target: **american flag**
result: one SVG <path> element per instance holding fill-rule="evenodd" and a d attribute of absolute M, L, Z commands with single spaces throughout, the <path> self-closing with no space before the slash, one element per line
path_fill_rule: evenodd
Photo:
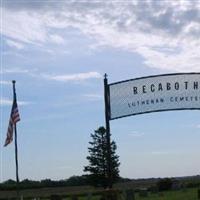
<path fill-rule="evenodd" d="M 13 134 L 14 128 L 17 122 L 20 121 L 19 111 L 18 110 L 16 98 L 14 98 L 14 99 L 11 111 L 9 122 L 7 133 L 7 136 L 5 142 L 4 147 L 11 143 L 13 140 Z"/>

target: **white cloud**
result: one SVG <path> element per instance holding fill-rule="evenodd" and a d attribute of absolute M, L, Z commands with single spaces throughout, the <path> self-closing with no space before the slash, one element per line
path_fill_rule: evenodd
<path fill-rule="evenodd" d="M 5 106 L 12 105 L 12 100 L 4 99 L 0 99 L 0 104 L 1 106 Z"/>
<path fill-rule="evenodd" d="M 153 155 L 167 155 L 173 152 L 161 151 L 154 151 L 150 153 Z"/>
<path fill-rule="evenodd" d="M 10 85 L 13 84 L 9 81 L 0 81 L 0 85 Z"/>
<path fill-rule="evenodd" d="M 88 100 L 92 101 L 96 101 L 103 100 L 103 95 L 97 94 L 84 94 L 83 96 L 87 98 Z"/>
<path fill-rule="evenodd" d="M 45 42 L 47 38 L 47 31 L 43 25 L 43 21 L 42 16 L 37 13 L 30 13 L 26 11 L 13 12 L 12 10 L 2 8 L 2 15 L 3 19 L 2 20 L 3 22 L 1 32 L 2 30 L 2 34 L 12 39 L 27 43 L 39 44 L 41 42 Z"/>
<path fill-rule="evenodd" d="M 51 2 L 33 4 L 20 4 L 20 6 L 16 4 L 12 5 L 8 4 L 8 6 L 3 8 L 3 17 L 4 25 L 2 30 L 4 35 L 15 40 L 31 43 L 43 44 L 49 42 L 60 44 L 64 42 L 63 38 L 57 34 L 58 30 L 66 32 L 71 28 L 75 28 L 85 35 L 96 40 L 96 45 L 105 47 L 106 46 L 123 49 L 138 54 L 142 56 L 146 65 L 150 67 L 171 71 L 200 71 L 200 53 L 200 1 L 158 1 L 148 0 L 140 1 L 140 0 L 120 2 L 112 1 L 107 2 L 103 1 L 91 2 L 87 0 L 83 2 L 70 2 L 64 1 L 58 4 Z M 55 77 L 58 79 L 66 79 L 63 77 Z M 41 5 L 40 9 L 37 8 Z"/>
<path fill-rule="evenodd" d="M 13 102 L 12 100 L 4 98 L 1 98 L 0 101 L 0 105 L 3 106 L 11 106 Z M 17 101 L 17 104 L 21 106 L 32 104 L 30 102 L 24 101 Z"/>
<path fill-rule="evenodd" d="M 11 40 L 6 40 L 7 45 L 11 47 L 14 47 L 20 50 L 23 49 L 24 49 L 24 45 L 21 43 Z"/>
<path fill-rule="evenodd" d="M 63 82 L 74 81 L 84 81 L 84 80 L 96 78 L 97 79 L 102 78 L 102 76 L 97 72 L 88 72 L 86 73 L 80 73 L 74 74 L 58 75 L 43 75 L 44 78 L 51 80 L 59 81 Z"/>
<path fill-rule="evenodd" d="M 136 131 L 134 131 L 130 133 L 129 136 L 134 137 L 140 137 L 144 136 L 144 133 Z"/>
<path fill-rule="evenodd" d="M 50 35 L 49 37 L 51 42 L 52 41 L 54 43 L 59 44 L 63 44 L 65 42 L 63 38 L 61 36 L 57 35 Z"/>
<path fill-rule="evenodd" d="M 32 72 L 26 69 L 15 68 L 11 68 L 9 69 L 3 69 L 1 73 L 6 74 L 13 73 L 17 74 L 16 73 L 22 74 L 20 73 L 24 74 L 23 73 L 27 74 L 25 73 L 30 73 Z"/>
<path fill-rule="evenodd" d="M 17 104 L 21 106 L 24 106 L 32 104 L 32 102 L 24 101 L 18 101 Z"/>
<path fill-rule="evenodd" d="M 197 127 L 196 128 L 200 129 L 198 128 L 200 128 L 200 124 L 199 124 L 195 126 Z"/>

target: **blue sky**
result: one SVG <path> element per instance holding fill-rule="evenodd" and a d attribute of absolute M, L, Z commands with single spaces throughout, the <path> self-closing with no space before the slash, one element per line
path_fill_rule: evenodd
<path fill-rule="evenodd" d="M 131 78 L 150 75 L 181 72 L 199 72 L 200 54 L 200 1 L 124 1 L 58 1 L 22 1 L 1 0 L 1 78 L 0 82 L 1 90 L 0 163 L 0 182 L 15 177 L 14 143 L 3 149 L 3 144 L 5 140 L 12 100 L 12 85 L 11 80 L 15 79 L 21 120 L 18 124 L 19 166 L 21 179 L 27 178 L 37 180 L 46 178 L 57 179 L 64 179 L 74 175 L 83 175 L 83 166 L 87 165 L 87 149 L 91 134 L 95 129 L 104 124 L 103 77 L 104 73 L 108 74 L 109 83 Z M 194 175 L 199 174 L 200 111 L 179 111 L 177 112 L 169 112 L 146 114 L 111 121 L 111 127 L 112 139 L 116 141 L 118 148 L 117 152 L 120 157 L 120 173 L 122 177 L 137 178 Z"/>

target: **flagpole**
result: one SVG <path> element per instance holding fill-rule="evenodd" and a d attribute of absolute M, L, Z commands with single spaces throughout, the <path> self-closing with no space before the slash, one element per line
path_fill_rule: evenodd
<path fill-rule="evenodd" d="M 15 141 L 15 156 L 16 170 L 16 175 L 17 189 L 19 185 L 19 179 L 18 164 L 18 152 L 17 137 L 17 127 L 16 122 L 14 126 Z M 14 80 L 12 81 L 13 85 L 13 100 L 16 101 L 16 92 L 15 85 L 16 81 Z"/>

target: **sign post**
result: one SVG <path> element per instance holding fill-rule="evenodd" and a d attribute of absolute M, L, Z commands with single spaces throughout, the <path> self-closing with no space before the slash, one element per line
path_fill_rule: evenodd
<path fill-rule="evenodd" d="M 111 147 L 110 136 L 111 138 L 110 129 L 110 111 L 109 107 L 110 109 L 109 98 L 109 89 L 107 79 L 107 74 L 105 74 L 104 79 L 104 92 L 105 108 L 105 117 L 106 129 L 107 151 L 107 156 L 106 154 L 107 160 L 107 169 L 108 187 L 111 188 L 112 188 L 112 174 L 111 157 Z"/>

